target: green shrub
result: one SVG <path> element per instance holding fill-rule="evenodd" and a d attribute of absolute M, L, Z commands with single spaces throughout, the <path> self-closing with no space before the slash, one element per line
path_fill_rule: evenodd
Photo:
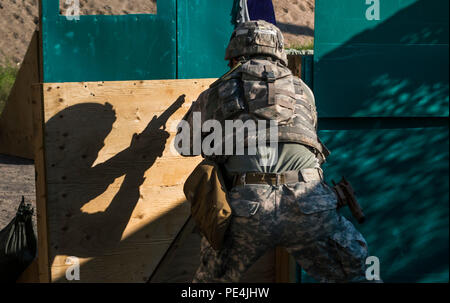
<path fill-rule="evenodd" d="M 18 68 L 10 64 L 5 65 L 7 66 L 0 66 L 0 114 L 2 112 L 8 98 L 11 89 L 15 81 L 18 69 Z"/>
<path fill-rule="evenodd" d="M 300 50 L 298 51 L 309 50 L 313 50 L 314 48 L 314 41 L 310 41 L 303 44 L 291 44 L 289 47 L 289 49 Z"/>

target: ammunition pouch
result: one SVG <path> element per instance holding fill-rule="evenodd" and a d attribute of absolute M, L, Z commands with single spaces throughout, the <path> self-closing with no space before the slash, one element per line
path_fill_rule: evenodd
<path fill-rule="evenodd" d="M 205 158 L 193 171 L 184 184 L 184 192 L 187 199 L 191 204 L 191 213 L 197 227 L 200 232 L 209 242 L 215 250 L 221 250 L 225 233 L 228 228 L 232 212 L 227 200 L 226 189 L 225 183 L 218 164 Z"/>
<path fill-rule="evenodd" d="M 338 201 L 338 209 L 344 206 L 348 206 L 353 216 L 360 225 L 365 221 L 365 216 L 360 205 L 357 200 L 352 186 L 343 176 L 342 180 L 337 184 L 333 181 L 334 188 L 333 188 L 337 195 Z"/>

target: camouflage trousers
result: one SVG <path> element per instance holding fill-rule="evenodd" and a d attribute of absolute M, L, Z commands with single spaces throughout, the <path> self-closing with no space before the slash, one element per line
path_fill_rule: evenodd
<path fill-rule="evenodd" d="M 348 220 L 339 214 L 336 209 L 337 201 L 334 191 L 323 181 L 311 181 L 277 186 L 254 184 L 248 184 L 234 187 L 229 193 L 229 202 L 233 212 L 232 220 L 225 236 L 224 248 L 219 251 L 215 251 L 204 237 L 201 243 L 200 265 L 194 277 L 193 282 L 238 282 L 242 274 L 268 250 L 277 246 L 284 246 L 308 274 L 320 282 L 352 282 L 365 281 L 365 261 L 368 255 L 367 243 L 363 237 Z"/>

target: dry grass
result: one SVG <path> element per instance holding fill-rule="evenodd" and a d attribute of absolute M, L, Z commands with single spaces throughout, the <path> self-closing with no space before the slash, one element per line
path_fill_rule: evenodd
<path fill-rule="evenodd" d="M 289 49 L 300 50 L 298 51 L 309 50 L 313 50 L 314 48 L 314 41 L 308 41 L 304 43 L 291 44 L 289 47 Z"/>
<path fill-rule="evenodd" d="M 11 64 L 6 64 L 4 67 L 0 66 L 0 115 L 5 105 L 11 89 L 15 81 L 18 69 L 17 67 Z"/>

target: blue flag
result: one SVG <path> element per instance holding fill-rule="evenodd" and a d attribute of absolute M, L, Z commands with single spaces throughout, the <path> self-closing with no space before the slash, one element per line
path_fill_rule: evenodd
<path fill-rule="evenodd" d="M 271 23 L 277 26 L 276 19 L 273 5 L 272 0 L 247 0 L 247 6 L 250 19 L 251 20 L 264 20 Z"/>

